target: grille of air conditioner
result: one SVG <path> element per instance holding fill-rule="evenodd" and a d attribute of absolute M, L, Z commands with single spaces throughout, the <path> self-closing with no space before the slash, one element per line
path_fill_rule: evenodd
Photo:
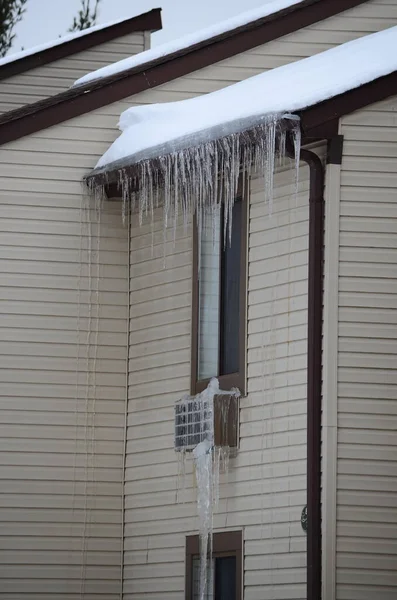
<path fill-rule="evenodd" d="M 209 440 L 214 446 L 236 448 L 238 443 L 238 394 L 222 392 L 212 398 L 205 394 L 200 394 L 194 397 L 185 397 L 175 403 L 175 435 L 174 446 L 176 451 L 191 451 L 202 441 Z"/>
<path fill-rule="evenodd" d="M 202 398 L 200 395 L 195 397 L 184 397 L 175 404 L 175 450 L 179 451 L 183 450 L 188 451 L 192 451 L 196 445 L 205 439 L 213 439 L 214 424 L 213 403 L 207 398 Z"/>

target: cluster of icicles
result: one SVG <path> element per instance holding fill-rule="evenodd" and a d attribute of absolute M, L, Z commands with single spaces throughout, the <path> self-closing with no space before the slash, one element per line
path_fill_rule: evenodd
<path fill-rule="evenodd" d="M 203 143 L 176 151 L 170 141 L 168 153 L 154 158 L 135 161 L 133 156 L 124 161 L 124 166 L 114 163 L 92 172 L 85 181 L 92 195 L 103 198 L 110 183 L 117 186 L 118 195 L 122 197 L 122 214 L 124 222 L 128 210 L 139 211 L 140 225 L 146 217 L 154 220 L 154 210 L 162 205 L 164 233 L 171 225 L 175 229 L 181 218 L 185 227 L 194 215 L 200 232 L 207 219 L 211 219 L 221 200 L 224 204 L 224 231 L 231 235 L 231 218 L 233 205 L 240 182 L 244 185 L 245 178 L 254 173 L 265 178 L 265 197 L 271 213 L 274 170 L 278 161 L 282 161 L 293 152 L 297 175 L 298 171 L 301 139 L 299 116 L 288 114 L 277 114 L 262 117 L 257 124 L 249 129 L 209 140 Z M 287 135 L 292 147 L 287 151 Z"/>
<path fill-rule="evenodd" d="M 184 476 L 185 470 L 186 447 L 190 449 L 194 464 L 197 490 L 197 505 L 199 524 L 200 558 L 199 599 L 204 600 L 213 586 L 211 565 L 212 561 L 212 546 L 213 512 L 217 507 L 219 499 L 219 492 L 220 470 L 227 472 L 229 459 L 229 447 L 215 447 L 215 423 L 214 397 L 222 397 L 220 417 L 222 431 L 221 436 L 224 441 L 228 439 L 228 425 L 230 400 L 232 396 L 239 397 L 241 393 L 236 389 L 226 391 L 220 390 L 218 380 L 213 377 L 204 391 L 194 397 L 186 396 L 176 403 L 175 407 L 176 417 L 175 446 L 180 455 L 180 461 L 183 465 L 182 471 Z M 183 418 L 179 421 L 178 426 L 178 417 Z M 196 444 L 193 448 L 192 442 Z"/>

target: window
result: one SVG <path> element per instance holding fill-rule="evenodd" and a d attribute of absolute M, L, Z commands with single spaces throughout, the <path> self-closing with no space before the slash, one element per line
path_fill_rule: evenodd
<path fill-rule="evenodd" d="M 200 234 L 194 226 L 193 272 L 192 359 L 192 393 L 196 394 L 204 389 L 212 377 L 217 376 L 222 389 L 239 388 L 241 392 L 245 392 L 246 314 L 247 274 L 247 211 L 246 192 L 240 190 L 233 207 L 231 241 L 224 234 L 223 204 L 203 225 Z"/>
<path fill-rule="evenodd" d="M 209 577 L 210 584 L 206 600 L 241 600 L 242 596 L 242 531 L 233 532 L 215 533 L 213 536 L 213 552 L 210 566 L 208 559 L 208 569 L 213 570 Z M 199 570 L 200 566 L 199 555 L 199 536 L 188 536 L 186 540 L 186 591 L 185 596 L 186 600 L 199 600 Z"/>

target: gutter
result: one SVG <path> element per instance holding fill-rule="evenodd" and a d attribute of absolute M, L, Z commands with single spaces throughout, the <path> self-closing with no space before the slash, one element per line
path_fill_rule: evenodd
<path fill-rule="evenodd" d="M 324 169 L 320 158 L 314 153 L 303 148 L 299 154 L 302 161 L 306 162 L 310 170 L 309 219 L 308 310 L 307 384 L 307 509 L 308 517 L 307 540 L 307 600 L 320 600 L 321 596 L 322 546 L 321 535 L 322 531 L 321 522 L 321 413 L 322 389 L 323 277 L 324 227 Z"/>

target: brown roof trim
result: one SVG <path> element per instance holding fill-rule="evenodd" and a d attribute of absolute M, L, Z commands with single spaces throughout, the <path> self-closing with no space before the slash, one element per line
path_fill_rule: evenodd
<path fill-rule="evenodd" d="M 105 43 L 134 32 L 143 31 L 157 31 L 162 29 L 161 12 L 161 8 L 157 8 L 142 14 L 92 32 L 82 36 L 20 58 L 0 66 L 0 80 L 16 75 L 83 51 L 98 45 Z"/>
<path fill-rule="evenodd" d="M 238 28 L 156 60 L 88 84 L 76 87 L 49 98 L 7 113 L 0 118 L 0 144 L 11 141 L 63 122 L 148 89 L 178 78 L 215 63 L 256 47 L 360 5 L 369 0 L 303 0 L 298 4 Z"/>
<path fill-rule="evenodd" d="M 304 110 L 300 112 L 303 134 L 305 139 L 325 139 L 331 137 L 331 131 L 337 131 L 337 125 L 339 118 L 345 115 L 361 109 L 367 106 L 386 99 L 397 94 L 397 70 L 390 74 L 377 79 L 352 90 L 346 92 Z"/>

